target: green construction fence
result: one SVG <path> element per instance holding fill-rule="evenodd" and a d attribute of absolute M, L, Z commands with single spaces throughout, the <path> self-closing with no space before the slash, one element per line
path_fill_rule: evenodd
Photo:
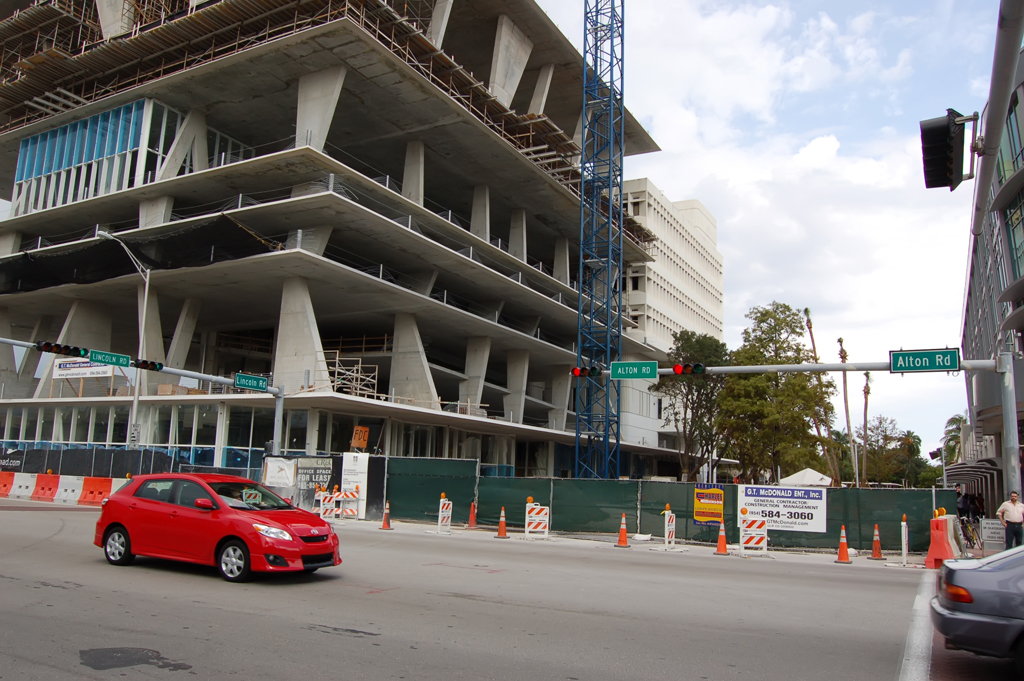
<path fill-rule="evenodd" d="M 669 504 L 676 515 L 676 538 L 713 543 L 718 537 L 718 527 L 693 522 L 694 484 L 637 480 L 585 480 L 554 478 L 513 478 L 479 477 L 476 460 L 389 458 L 386 492 L 394 519 L 436 520 L 441 491 L 453 502 L 453 523 L 467 523 L 471 501 L 478 500 L 477 521 L 484 525 L 497 525 L 503 506 L 508 527 L 524 527 L 527 498 L 550 507 L 551 530 L 569 533 L 597 532 L 617 533 L 624 513 L 628 532 L 664 537 L 664 505 Z M 884 489 L 828 489 L 825 533 L 771 531 L 768 538 L 772 547 L 837 548 L 841 527 L 845 525 L 849 546 L 864 551 L 871 550 L 874 526 L 878 525 L 883 550 L 899 550 L 901 516 L 907 516 L 911 551 L 926 551 L 930 540 L 929 522 L 933 515 L 933 490 Z M 724 493 L 724 519 L 728 542 L 738 543 L 737 506 L 738 485 L 720 485 Z M 955 509 L 955 493 L 951 490 L 936 490 L 935 505 Z"/>

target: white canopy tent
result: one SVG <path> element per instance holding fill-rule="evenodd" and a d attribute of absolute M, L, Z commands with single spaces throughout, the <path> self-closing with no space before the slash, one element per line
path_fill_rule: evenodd
<path fill-rule="evenodd" d="M 780 480 L 779 485 L 802 486 L 816 486 L 827 487 L 831 485 L 832 479 L 810 468 L 806 468 L 794 474 Z"/>

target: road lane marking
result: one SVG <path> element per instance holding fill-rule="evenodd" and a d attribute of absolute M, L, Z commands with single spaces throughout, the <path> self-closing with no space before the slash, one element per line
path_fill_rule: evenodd
<path fill-rule="evenodd" d="M 929 681 L 930 677 L 933 630 L 930 618 L 930 600 L 934 593 L 935 576 L 930 571 L 922 575 L 912 612 L 910 624 L 899 670 L 896 677 L 897 681 Z"/>

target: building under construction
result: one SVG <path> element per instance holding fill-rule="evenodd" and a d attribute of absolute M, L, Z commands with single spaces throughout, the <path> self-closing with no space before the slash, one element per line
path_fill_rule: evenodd
<path fill-rule="evenodd" d="M 0 4 L 0 184 L 11 203 L 10 217 L 0 224 L 0 336 L 28 341 L 49 340 L 136 356 L 142 335 L 147 358 L 177 368 L 230 377 L 235 372 L 265 376 L 287 393 L 282 449 L 289 454 L 348 451 L 356 425 L 369 428 L 367 449 L 395 456 L 473 458 L 492 475 L 563 475 L 572 470 L 574 420 L 571 369 L 577 357 L 582 57 L 533 0 L 168 0 L 48 0 Z M 127 444 L 132 373 L 76 374 L 50 356 L 0 345 L 1 423 L 7 448 L 118 447 Z M 139 442 L 197 466 L 256 467 L 273 432 L 273 399 L 261 394 L 141 371 Z M 623 450 L 633 476 L 656 474 L 658 459 L 669 460 L 655 397 L 637 389 L 624 402 Z M 652 232 L 630 215 L 623 224 L 626 267 L 652 262 Z M 655 143 L 633 117 L 626 116 L 626 155 L 657 151 Z M 635 333 L 623 335 L 624 359 L 664 359 L 664 352 Z M 150 271 L 150 299 L 144 300 L 142 279 L 125 248 Z"/>

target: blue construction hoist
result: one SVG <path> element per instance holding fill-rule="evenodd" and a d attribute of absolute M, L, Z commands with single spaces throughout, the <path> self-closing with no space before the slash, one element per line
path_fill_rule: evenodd
<path fill-rule="evenodd" d="M 623 105 L 623 54 L 624 0 L 585 0 L 583 99 L 583 144 L 581 160 L 581 193 L 577 365 L 584 371 L 576 371 L 576 430 L 575 477 L 615 479 L 623 474 L 620 447 L 620 399 L 619 382 L 609 378 L 610 363 L 619 359 L 621 351 L 623 251 L 622 240 L 623 206 L 622 198 L 625 112 Z"/>

